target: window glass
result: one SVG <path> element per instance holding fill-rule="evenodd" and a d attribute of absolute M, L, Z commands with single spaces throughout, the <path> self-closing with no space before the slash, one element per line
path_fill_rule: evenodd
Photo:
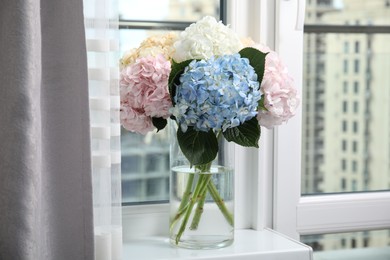
<path fill-rule="evenodd" d="M 219 0 L 143 0 L 119 0 L 120 19 L 125 20 L 157 21 L 188 21 L 193 22 L 207 15 L 213 16 L 219 19 Z"/>
<path fill-rule="evenodd" d="M 153 132 L 143 135 L 132 133 L 122 129 L 121 136 L 122 161 L 121 165 L 122 177 L 122 201 L 125 205 L 129 203 L 134 204 L 167 201 L 169 197 L 169 144 L 167 131 L 163 130 L 158 133 Z M 204 16 L 209 15 L 219 18 L 220 0 L 119 0 L 120 12 L 120 52 L 121 56 L 132 48 L 138 47 L 141 42 L 149 36 L 165 33 L 167 30 L 172 31 L 172 27 L 177 28 L 176 31 L 182 30 L 190 23 L 195 22 Z"/>
<path fill-rule="evenodd" d="M 357 260 L 386 260 L 390 259 L 390 230 L 377 230 L 373 231 L 368 231 L 334 234 L 312 235 L 301 236 L 301 241 L 306 244 L 312 247 L 314 252 L 314 260 L 323 260 L 327 259 L 348 260 L 352 259 Z"/>
<path fill-rule="evenodd" d="M 305 19 L 303 82 L 303 131 L 302 158 L 302 193 L 306 194 L 382 190 L 390 190 L 390 44 L 390 8 L 384 0 L 354 0 L 332 1 L 318 0 L 306 2 L 307 15 Z M 355 182 L 351 181 L 352 174 Z M 324 145 L 318 146 L 318 142 Z"/>
<path fill-rule="evenodd" d="M 305 24 L 346 25 L 353 25 L 357 26 L 372 25 L 386 26 L 389 25 L 389 20 L 388 11 L 390 8 L 390 0 L 315 0 L 311 1 L 306 1 L 306 15 Z M 352 44 L 357 41 L 351 41 Z"/>
<path fill-rule="evenodd" d="M 219 19 L 220 15 L 220 0 L 140 0 L 119 0 L 120 17 L 120 53 L 122 55 L 131 48 L 136 48 L 148 36 L 161 34 L 165 32 L 164 27 L 170 31 L 176 31 L 169 27 L 175 26 L 173 28 L 182 27 L 179 30 L 186 27 L 190 23 L 194 22 L 205 16 L 209 15 Z M 131 26 L 122 27 L 121 25 L 126 24 L 127 21 L 131 21 Z M 135 26 L 139 28 L 131 28 Z"/>
<path fill-rule="evenodd" d="M 354 93 L 357 94 L 358 94 L 359 90 L 359 82 L 358 81 L 354 81 Z"/>

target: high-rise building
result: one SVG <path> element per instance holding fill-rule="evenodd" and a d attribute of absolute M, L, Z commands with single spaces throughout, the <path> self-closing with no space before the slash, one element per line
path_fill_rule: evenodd
<path fill-rule="evenodd" d="M 388 189 L 390 180 L 388 159 L 390 151 L 389 126 L 389 92 L 390 77 L 388 72 L 390 64 L 388 43 L 390 35 L 369 32 L 351 33 L 329 33 L 323 32 L 305 34 L 305 63 L 304 74 L 305 82 L 304 99 L 304 118 L 303 181 L 303 193 L 334 192 Z M 319 25 L 324 24 L 355 25 L 373 26 L 387 24 L 390 16 L 390 9 L 384 0 L 369 1 L 357 0 L 347 0 L 343 1 L 308 1 L 307 16 L 306 23 Z"/>

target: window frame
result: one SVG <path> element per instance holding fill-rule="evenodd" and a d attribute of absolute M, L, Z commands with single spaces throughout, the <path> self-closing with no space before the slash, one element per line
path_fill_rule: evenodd
<path fill-rule="evenodd" d="M 302 126 L 301 121 L 302 113 L 300 109 L 297 116 L 285 126 L 277 130 L 274 136 L 276 145 L 274 163 L 276 167 L 275 171 L 274 224 L 274 229 L 294 239 L 299 239 L 300 235 L 308 235 L 380 229 L 386 229 L 390 227 L 390 191 L 362 192 L 334 194 L 311 195 L 301 196 L 301 140 Z M 290 25 L 295 23 L 295 14 L 289 10 L 296 8 L 296 1 L 277 1 L 277 23 L 279 24 L 276 37 L 277 41 L 276 49 L 289 68 L 298 86 L 302 86 L 303 65 L 302 61 L 303 53 L 303 32 L 299 33 Z M 356 26 L 352 31 L 344 26 L 323 26 L 323 30 L 335 30 L 341 32 L 352 32 L 367 29 L 366 26 Z M 384 32 L 385 26 L 379 26 L 372 28 L 367 28 L 373 32 L 379 33 Z M 309 32 L 315 31 L 316 26 L 309 25 L 304 27 Z M 291 51 L 291 46 L 294 46 L 294 51 Z M 290 150 L 285 147 L 292 147 Z"/>

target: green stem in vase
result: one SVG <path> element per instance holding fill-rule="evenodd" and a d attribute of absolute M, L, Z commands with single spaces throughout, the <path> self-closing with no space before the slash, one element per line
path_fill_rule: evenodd
<path fill-rule="evenodd" d="M 171 222 L 170 229 L 172 230 L 177 221 L 179 221 L 185 210 L 188 206 L 190 201 L 190 196 L 192 192 L 192 188 L 194 180 L 195 174 L 189 174 L 189 175 L 184 193 L 183 192 L 183 196 L 177 212 L 175 216 L 172 220 Z"/>
<path fill-rule="evenodd" d="M 198 201 L 197 206 L 190 228 L 192 230 L 196 230 L 198 227 L 201 216 L 203 212 L 203 209 L 207 193 L 207 188 L 208 184 L 211 180 L 211 171 L 210 173 L 211 165 L 211 161 L 210 163 L 203 165 L 198 166 L 198 168 L 201 172 L 201 174 L 208 176 L 207 181 L 201 191 L 197 199 Z"/>
<path fill-rule="evenodd" d="M 192 230 L 196 230 L 198 227 L 201 216 L 203 212 L 203 209 L 206 197 L 207 191 L 208 182 L 210 181 L 211 177 L 210 175 L 209 175 L 204 178 L 207 180 L 205 180 L 201 190 L 199 194 L 197 199 L 198 201 L 197 206 L 195 210 L 193 219 L 191 223 L 190 228 Z"/>
<path fill-rule="evenodd" d="M 205 186 L 207 187 L 209 176 L 201 174 L 199 174 L 199 178 L 196 185 L 195 189 L 192 195 L 192 197 L 190 197 L 188 207 L 186 208 L 183 220 L 181 224 L 175 240 L 176 244 L 178 244 L 187 224 L 187 223 L 192 212 L 192 210 L 195 204 L 200 193 Z M 206 176 L 206 181 L 205 179 Z"/>
<path fill-rule="evenodd" d="M 221 198 L 219 194 L 217 189 L 212 181 L 211 180 L 208 184 L 208 190 L 210 193 L 213 199 L 219 208 L 225 218 L 230 225 L 233 226 L 234 222 L 233 216 L 226 207 L 224 200 Z"/>

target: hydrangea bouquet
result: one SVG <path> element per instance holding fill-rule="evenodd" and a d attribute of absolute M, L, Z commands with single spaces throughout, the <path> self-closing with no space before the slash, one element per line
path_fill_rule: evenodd
<path fill-rule="evenodd" d="M 235 32 L 212 17 L 206 17 L 196 23 L 192 24 L 178 36 L 172 33 L 146 39 L 139 48 L 131 51 L 122 58 L 120 84 L 121 105 L 120 116 L 123 127 L 131 131 L 143 134 L 155 129 L 160 130 L 166 126 L 168 118 L 172 118 L 177 124 L 177 140 L 182 152 L 197 172 L 204 173 L 210 171 L 211 163 L 218 154 L 218 140 L 222 138 L 245 147 L 257 147 L 260 136 L 260 126 L 270 128 L 288 121 L 295 113 L 299 102 L 297 91 L 293 86 L 293 81 L 276 53 L 265 46 L 249 41 L 244 45 Z M 210 193 L 229 224 L 233 225 L 233 215 L 227 210 L 207 174 L 198 177 L 194 190 L 185 191 L 177 213 L 171 217 L 171 227 L 181 220 L 181 225 L 177 232 L 175 241 L 177 245 L 189 221 L 189 216 L 196 204 L 203 205 L 206 193 Z M 191 228 L 196 228 L 202 213 L 192 218 Z"/>

